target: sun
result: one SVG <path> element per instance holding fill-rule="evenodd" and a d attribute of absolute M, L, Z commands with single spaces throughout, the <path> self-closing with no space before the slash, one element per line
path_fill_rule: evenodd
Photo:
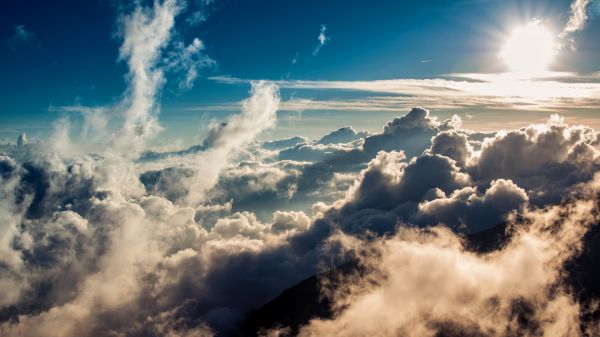
<path fill-rule="evenodd" d="M 542 72 L 546 70 L 553 59 L 556 51 L 553 35 L 542 23 L 536 20 L 514 30 L 504 45 L 500 53 L 500 56 L 512 71 L 524 74 L 533 74 Z"/>

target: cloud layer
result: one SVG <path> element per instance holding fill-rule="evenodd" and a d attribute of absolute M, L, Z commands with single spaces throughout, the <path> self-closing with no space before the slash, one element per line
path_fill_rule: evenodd
<path fill-rule="evenodd" d="M 5 336 L 233 336 L 247 313 L 308 276 L 353 260 L 367 272 L 349 276 L 332 288 L 324 284 L 323 294 L 333 299 L 335 315 L 331 320 L 314 319 L 301 329 L 300 336 L 342 335 L 355 336 L 524 335 L 581 335 L 583 326 L 593 334 L 596 328 L 581 321 L 582 307 L 565 281 L 564 264 L 581 250 L 585 233 L 597 223 L 599 148 L 598 132 L 589 127 L 568 125 L 556 114 L 544 123 L 484 133 L 464 129 L 458 115 L 441 121 L 421 106 L 408 109 L 372 133 L 345 126 L 312 141 L 302 135 L 260 143 L 256 137 L 276 124 L 280 100 L 277 83 L 252 81 L 248 98 L 239 103 L 240 111 L 212 127 L 202 144 L 170 152 L 149 151 L 148 143 L 159 130 L 157 98 L 165 82 L 165 71 L 179 71 L 185 87 L 192 84 L 199 68 L 208 64 L 200 39 L 183 44 L 174 30 L 175 18 L 185 9 L 182 1 L 166 0 L 149 7 L 138 6 L 120 19 L 123 41 L 119 54 L 129 67 L 127 92 L 117 107 L 84 109 L 83 134 L 97 145 L 70 141 L 68 120 L 57 121 L 55 134 L 45 143 L 14 146 L 0 155 L 0 335 Z M 285 86 L 313 86 L 374 91 L 425 90 L 440 97 L 439 83 L 445 96 L 478 83 L 424 80 L 420 81 L 342 82 L 278 82 Z M 485 254 L 466 250 L 462 236 L 507 224 L 512 234 L 503 247 Z"/>

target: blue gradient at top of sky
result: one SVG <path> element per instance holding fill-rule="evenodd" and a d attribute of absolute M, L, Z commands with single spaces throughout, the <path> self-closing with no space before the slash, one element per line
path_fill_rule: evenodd
<path fill-rule="evenodd" d="M 426 78 L 457 72 L 490 72 L 502 70 L 497 56 L 502 40 L 515 25 L 537 18 L 544 20 L 554 32 L 559 32 L 568 18 L 570 1 L 448 0 L 406 1 L 288 0 L 215 0 L 204 9 L 207 21 L 192 26 L 185 20 L 206 1 L 188 0 L 188 10 L 178 18 L 177 28 L 186 44 L 196 36 L 203 41 L 207 53 L 217 64 L 210 69 L 204 69 L 192 89 L 182 91 L 169 77 L 160 99 L 162 110 L 160 121 L 168 128 L 184 127 L 188 133 L 229 112 L 187 111 L 186 106 L 217 105 L 237 101 L 247 96 L 248 86 L 229 85 L 209 80 L 207 76 L 226 75 L 241 78 L 324 80 L 367 80 L 401 78 Z M 41 136 L 48 135 L 53 120 L 62 115 L 50 107 L 73 105 L 100 106 L 117 103 L 125 89 L 126 64 L 118 59 L 118 13 L 127 10 L 127 2 L 93 0 L 87 1 L 63 0 L 59 1 L 5 0 L 0 13 L 0 138 L 11 138 L 22 130 Z M 600 19 L 600 3 L 594 0 L 590 9 L 591 18 L 585 30 L 577 33 L 577 51 L 562 51 L 555 70 L 587 73 L 600 70 Z M 359 126 L 375 127 L 391 117 L 390 113 L 364 115 L 336 112 L 328 128 L 353 122 Z M 327 41 L 315 56 L 317 37 L 322 24 L 326 25 Z M 30 35 L 20 41 L 16 34 L 20 26 Z M 293 123 L 294 118 L 308 118 L 311 113 L 299 114 L 288 113 Z M 281 91 L 284 99 L 297 95 L 294 90 Z"/>

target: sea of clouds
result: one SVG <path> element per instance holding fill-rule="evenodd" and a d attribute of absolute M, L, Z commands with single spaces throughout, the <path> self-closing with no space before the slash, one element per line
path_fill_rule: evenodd
<path fill-rule="evenodd" d="M 600 136 L 591 127 L 567 125 L 559 116 L 551 116 L 546 123 L 495 132 L 476 132 L 461 128 L 460 117 L 440 121 L 419 106 L 392 119 L 377 134 L 343 127 L 312 142 L 301 135 L 259 143 L 255 136 L 275 125 L 279 98 L 278 88 L 270 82 L 255 81 L 239 112 L 212 128 L 202 144 L 178 151 L 158 152 L 146 147 L 160 130 L 157 99 L 169 70 L 183 71 L 185 87 L 210 59 L 204 55 L 201 41 L 195 39 L 189 46 L 173 40 L 175 19 L 185 6 L 174 0 L 166 0 L 149 7 L 138 6 L 120 17 L 122 39 L 120 57 L 129 65 L 128 89 L 120 103 L 108 109 L 85 110 L 81 141 L 72 141 L 67 120 L 57 123 L 55 134 L 42 144 L 13 146 L 0 155 L 0 336 L 205 336 L 234 334 L 244 315 L 310 275 L 351 260 L 370 271 L 358 277 L 349 277 L 335 288 L 322 290 L 334 300 L 335 316 L 330 320 L 315 319 L 300 330 L 300 336 L 428 336 L 451 335 L 520 336 L 573 336 L 599 333 L 598 322 L 582 322 L 583 308 L 565 281 L 564 263 L 580 252 L 584 235 L 597 223 L 600 152 Z M 466 250 L 463 235 L 489 229 L 504 223 L 513 233 L 501 248 L 486 254 Z M 285 327 L 264 334 L 285 335 Z M 169 46 L 182 52 L 167 53 Z"/>

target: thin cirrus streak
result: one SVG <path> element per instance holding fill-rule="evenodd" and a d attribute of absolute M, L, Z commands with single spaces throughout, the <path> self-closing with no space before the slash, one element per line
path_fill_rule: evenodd
<path fill-rule="evenodd" d="M 509 73 L 505 74 L 449 74 L 447 78 L 427 79 L 406 79 L 363 81 L 308 81 L 304 80 L 290 81 L 274 81 L 281 89 L 330 90 L 344 90 L 367 93 L 393 94 L 405 97 L 377 98 L 371 100 L 383 104 L 388 100 L 392 101 L 397 100 L 402 101 L 408 96 L 416 99 L 429 99 L 432 103 L 447 107 L 462 107 L 470 105 L 483 105 L 487 104 L 493 107 L 499 105 L 506 107 L 516 106 L 520 103 L 530 105 L 530 109 L 551 110 L 562 107 L 560 101 L 573 105 L 573 101 L 580 102 L 585 107 L 596 107 L 600 96 L 600 78 L 596 73 L 588 76 L 579 76 L 575 74 L 548 72 L 544 77 L 532 78 L 520 78 Z M 226 77 L 212 77 L 213 80 L 230 84 L 245 83 L 249 80 Z M 287 106 L 300 108 L 301 99 Z M 447 104 L 448 100 L 462 100 L 462 104 Z"/>

